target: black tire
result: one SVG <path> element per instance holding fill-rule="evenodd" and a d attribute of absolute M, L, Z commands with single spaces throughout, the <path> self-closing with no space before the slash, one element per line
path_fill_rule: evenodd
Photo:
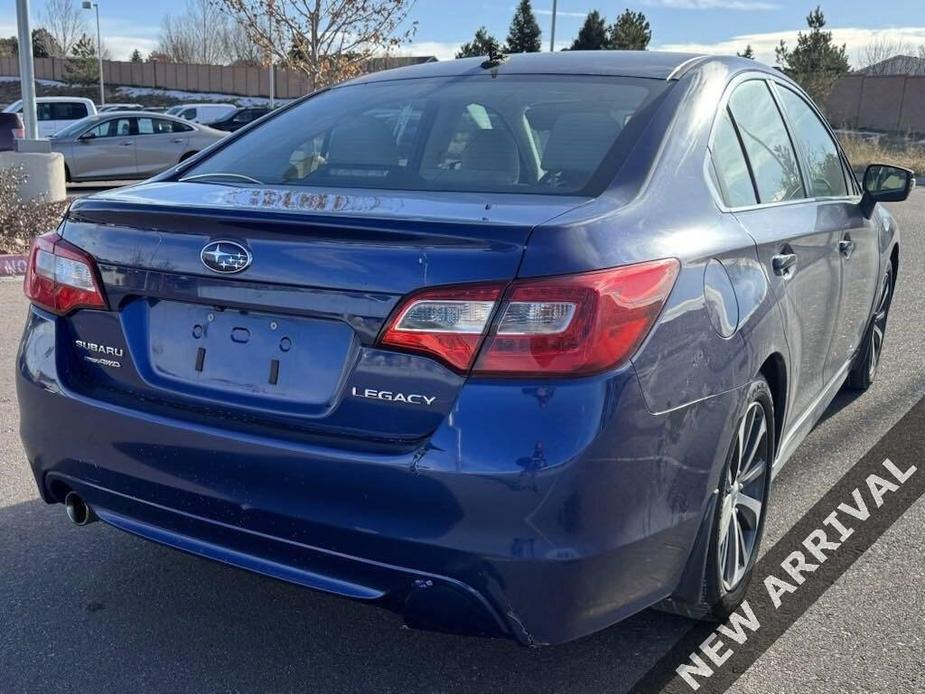
<path fill-rule="evenodd" d="M 873 313 L 861 344 L 855 357 L 855 361 L 849 374 L 848 381 L 849 387 L 855 390 L 864 391 L 870 387 L 876 378 L 878 370 L 894 288 L 892 263 L 889 263 L 880 284 Z"/>
<path fill-rule="evenodd" d="M 775 451 L 774 411 L 771 391 L 765 379 L 759 376 L 749 385 L 744 404 L 736 419 L 733 436 L 720 477 L 712 516 L 705 523 L 708 530 L 708 540 L 692 553 L 687 571 L 702 575 L 699 593 L 694 599 L 675 596 L 657 605 L 658 609 L 705 621 L 724 621 L 738 606 L 744 598 L 759 551 L 764 529 L 770 488 L 771 469 Z M 727 530 L 732 522 L 743 528 L 742 537 L 747 556 L 744 562 L 736 562 L 736 571 L 731 573 Z M 743 478 L 738 477 L 741 454 L 740 436 L 745 429 L 749 433 L 763 432 L 754 440 L 746 440 L 746 453 L 755 445 L 754 467 L 746 462 Z M 754 518 L 750 501 L 742 510 L 737 503 L 747 497 L 760 501 L 760 509 Z M 754 415 L 761 417 L 762 425 L 752 430 L 748 418 Z M 740 482 L 748 478 L 753 467 L 759 474 L 737 488 Z"/>
<path fill-rule="evenodd" d="M 65 182 L 68 183 L 72 182 L 70 171 L 66 163 L 64 166 L 65 180 Z"/>

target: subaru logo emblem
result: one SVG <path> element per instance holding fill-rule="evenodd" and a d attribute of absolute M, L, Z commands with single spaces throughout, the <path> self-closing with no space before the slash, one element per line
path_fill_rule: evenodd
<path fill-rule="evenodd" d="M 203 264 L 209 269 L 217 273 L 228 274 L 238 273 L 250 266 L 252 259 L 251 253 L 241 244 L 231 241 L 224 240 L 222 241 L 214 241 L 208 244 L 202 249 L 200 257 Z"/>

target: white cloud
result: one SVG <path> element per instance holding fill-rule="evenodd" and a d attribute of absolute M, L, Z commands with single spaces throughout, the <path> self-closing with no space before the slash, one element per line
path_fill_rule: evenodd
<path fill-rule="evenodd" d="M 780 9 L 780 5 L 776 3 L 756 0 L 645 0 L 645 5 L 676 9 L 689 10 L 725 10 L 748 11 L 764 11 Z"/>
<path fill-rule="evenodd" d="M 109 36 L 103 35 L 103 42 L 104 46 L 109 49 L 113 60 L 122 61 L 128 61 L 134 49 L 138 49 L 144 58 L 152 51 L 156 49 L 158 41 L 152 38 L 133 36 Z"/>
<path fill-rule="evenodd" d="M 395 52 L 396 55 L 411 56 L 434 56 L 441 60 L 450 60 L 454 58 L 456 53 L 464 42 L 455 43 L 451 42 L 421 41 L 416 40 Z"/>
<path fill-rule="evenodd" d="M 751 45 L 758 60 L 771 65 L 776 64 L 775 48 L 783 40 L 791 47 L 795 45 L 799 30 L 736 35 L 726 40 L 710 43 L 684 42 L 661 44 L 657 45 L 658 50 L 733 55 L 744 50 L 747 45 Z M 925 27 L 905 27 L 876 30 L 855 28 L 832 28 L 833 40 L 838 45 L 845 44 L 852 65 L 857 65 L 864 48 L 875 41 L 885 41 L 916 46 L 925 44 Z"/>
<path fill-rule="evenodd" d="M 156 36 L 146 33 L 135 33 L 138 28 L 129 22 L 118 20 L 111 22 L 102 22 L 101 30 L 103 45 L 109 49 L 113 60 L 128 60 L 132 52 L 137 48 L 146 57 L 148 53 L 156 48 L 158 42 Z M 18 31 L 15 23 L 0 22 L 0 36 L 16 36 Z M 40 22 L 33 18 L 33 28 L 40 26 Z M 95 28 L 91 35 L 95 45 L 96 35 Z"/>

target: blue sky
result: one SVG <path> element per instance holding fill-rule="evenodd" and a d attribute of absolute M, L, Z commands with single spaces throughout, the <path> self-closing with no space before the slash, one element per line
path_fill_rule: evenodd
<path fill-rule="evenodd" d="M 589 9 L 599 9 L 610 21 L 626 7 L 645 12 L 653 28 L 653 48 L 721 52 L 734 52 L 751 43 L 762 59 L 773 62 L 773 48 L 781 38 L 793 41 L 797 31 L 805 26 L 805 17 L 817 0 L 626 0 L 589 2 L 585 0 L 559 0 L 559 17 L 557 25 L 557 44 L 564 45 L 572 41 Z M 925 43 L 925 3 L 921 0 L 823 0 L 821 4 L 837 40 L 848 43 L 849 53 L 856 55 L 874 38 L 901 40 L 913 47 Z M 516 0 L 417 0 L 411 16 L 419 22 L 416 40 L 405 52 L 450 57 L 458 45 L 471 37 L 477 27 L 483 24 L 500 39 L 504 39 Z M 104 41 L 116 59 L 125 59 L 136 46 L 145 53 L 155 47 L 161 20 L 166 13 L 182 11 L 185 0 L 160 0 L 156 2 L 142 2 L 138 0 L 99 0 Z M 0 35 L 15 34 L 15 0 L 0 0 Z M 533 5 L 544 33 L 544 46 L 548 41 L 552 0 L 534 0 Z M 44 9 L 44 0 L 32 0 L 33 26 L 38 25 Z"/>

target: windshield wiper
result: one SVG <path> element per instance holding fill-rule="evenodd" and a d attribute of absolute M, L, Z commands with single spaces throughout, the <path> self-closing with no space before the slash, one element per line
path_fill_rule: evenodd
<path fill-rule="evenodd" d="M 263 182 L 255 178 L 241 174 L 229 172 L 214 172 L 212 173 L 205 173 L 192 175 L 179 179 L 180 182 L 207 182 L 211 179 L 238 179 L 263 186 Z"/>

